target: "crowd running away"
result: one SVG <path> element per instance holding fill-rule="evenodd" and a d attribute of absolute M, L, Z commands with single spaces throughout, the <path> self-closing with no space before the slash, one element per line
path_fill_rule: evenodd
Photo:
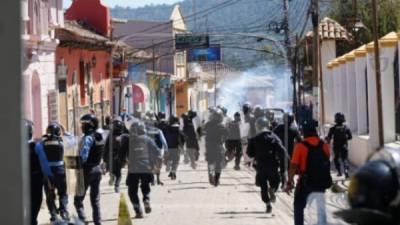
<path fill-rule="evenodd" d="M 172 115 L 167 118 L 164 112 L 156 113 L 152 112 L 142 113 L 137 111 L 131 115 L 125 111 L 118 116 L 106 118 L 104 125 L 100 127 L 99 120 L 92 112 L 80 117 L 81 135 L 79 142 L 58 123 L 54 121 L 48 125 L 46 132 L 40 140 L 32 140 L 34 125 L 31 121 L 24 120 L 28 134 L 27 141 L 30 156 L 31 196 L 31 225 L 38 225 L 37 218 L 43 198 L 43 188 L 51 223 L 81 224 L 88 221 L 83 202 L 88 191 L 92 210 L 92 220 L 95 225 L 101 224 L 100 181 L 106 173 L 110 174 L 109 184 L 113 186 L 116 193 L 120 192 L 120 187 L 123 175 L 126 171 L 126 183 L 129 197 L 135 213 L 135 218 L 139 219 L 152 212 L 150 193 L 152 185 L 164 185 L 160 175 L 165 170 L 171 180 L 176 180 L 179 175 L 179 166 L 182 158 L 184 163 L 196 170 L 200 159 L 204 158 L 207 164 L 207 171 L 210 185 L 217 187 L 221 184 L 221 173 L 231 163 L 234 170 L 240 170 L 244 167 L 255 170 L 255 185 L 260 188 L 261 200 L 265 205 L 266 213 L 273 213 L 273 204 L 277 201 L 276 194 L 279 189 L 291 194 L 294 188 L 294 225 L 304 225 L 304 211 L 308 196 L 314 192 L 324 193 L 332 184 L 330 161 L 331 154 L 330 143 L 333 142 L 333 157 L 338 175 L 349 179 L 348 142 L 353 136 L 345 123 L 345 116 L 342 112 L 335 115 L 335 124 L 329 131 L 327 137 L 321 138 L 318 132 L 318 122 L 311 119 L 303 120 L 299 125 L 292 114 L 277 110 L 267 109 L 246 103 L 238 111 L 231 114 L 222 106 L 211 108 L 202 116 L 191 110 L 179 116 Z M 357 172 L 351 186 L 350 195 L 353 210 L 339 213 L 346 220 L 354 219 L 351 215 L 367 215 L 384 218 L 390 224 L 398 224 L 398 214 L 393 214 L 392 205 L 398 195 L 398 181 L 397 171 L 393 165 L 379 161 L 369 165 Z M 77 217 L 72 219 L 68 207 L 68 194 L 72 194 Z M 204 155 L 200 150 L 200 141 L 204 141 L 205 149 Z M 378 188 L 378 184 L 390 186 L 390 190 Z M 383 182 L 373 182 L 367 179 L 376 179 L 381 176 Z M 366 224 L 365 221 L 352 221 L 358 224 Z M 74 176 L 66 176 L 72 169 Z M 139 198 L 139 186 L 143 197 Z M 295 175 L 298 179 L 294 182 Z M 365 187 L 358 184 L 364 183 Z"/>

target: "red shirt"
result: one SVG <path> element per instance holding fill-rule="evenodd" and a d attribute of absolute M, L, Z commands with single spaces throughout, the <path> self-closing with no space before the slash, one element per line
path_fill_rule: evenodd
<path fill-rule="evenodd" d="M 292 156 L 291 163 L 299 166 L 300 170 L 300 174 L 301 173 L 305 172 L 307 163 L 308 152 L 308 148 L 303 144 L 301 143 L 297 143 L 294 148 L 293 154 Z M 309 137 L 304 139 L 304 141 L 309 143 L 309 144 L 313 146 L 317 146 L 319 143 L 321 139 L 317 137 Z M 329 158 L 330 156 L 330 150 L 329 146 L 326 142 L 323 146 L 323 149 L 325 153 Z"/>

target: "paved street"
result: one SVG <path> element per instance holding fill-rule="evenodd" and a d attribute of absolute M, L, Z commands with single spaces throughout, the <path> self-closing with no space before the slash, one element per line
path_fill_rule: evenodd
<path fill-rule="evenodd" d="M 186 165 L 182 165 L 178 173 L 178 179 L 175 181 L 168 180 L 166 173 L 162 174 L 163 181 L 165 182 L 165 186 L 155 186 L 152 190 L 152 199 L 153 213 L 140 220 L 133 220 L 133 224 L 138 225 L 152 225 L 156 224 L 171 225 L 186 225 L 195 223 L 199 225 L 206 225 L 210 224 L 217 225 L 256 225 L 260 224 L 283 225 L 293 224 L 292 198 L 284 193 L 278 193 L 277 202 L 274 207 L 273 215 L 269 215 L 265 213 L 265 207 L 260 198 L 259 194 L 259 190 L 254 184 L 254 172 L 248 168 L 244 168 L 240 171 L 235 171 L 232 169 L 233 165 L 229 164 L 223 173 L 221 182 L 221 186 L 216 188 L 209 186 L 205 163 L 201 162 L 198 170 L 193 170 Z M 108 176 L 103 178 L 101 190 L 102 193 L 101 198 L 103 224 L 108 225 L 116 225 L 118 216 L 119 194 L 114 193 L 113 188 L 108 185 Z M 327 196 L 327 205 L 329 213 L 329 220 L 330 224 L 344 224 L 335 220 L 331 217 L 332 212 L 343 206 L 345 201 L 338 195 L 334 195 L 330 193 Z M 43 203 L 43 208 L 40 215 L 40 224 L 48 224 L 48 214 Z M 88 197 L 85 201 L 88 217 L 91 218 L 91 211 Z M 70 196 L 70 205 L 71 212 L 75 213 L 73 206 L 72 196 Z M 134 215 L 132 207 L 126 195 L 132 218 Z M 122 190 L 126 194 L 127 189 L 124 184 Z"/>

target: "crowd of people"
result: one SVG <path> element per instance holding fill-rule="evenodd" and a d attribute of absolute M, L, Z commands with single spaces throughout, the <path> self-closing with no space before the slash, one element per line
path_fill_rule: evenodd
<path fill-rule="evenodd" d="M 267 213 L 271 213 L 273 209 L 272 205 L 276 200 L 276 193 L 280 187 L 289 194 L 294 187 L 294 176 L 298 175 L 294 198 L 294 215 L 295 225 L 304 224 L 304 212 L 307 196 L 312 192 L 323 192 L 333 184 L 330 172 L 330 151 L 329 142 L 333 139 L 334 160 L 339 176 L 343 176 L 341 167 L 347 179 L 349 175 L 349 167 L 347 157 L 347 143 L 351 138 L 351 133 L 345 124 L 345 117 L 341 112 L 335 115 L 336 125 L 330 129 L 328 136 L 324 140 L 320 138 L 317 130 L 318 122 L 309 119 L 298 126 L 293 115 L 287 113 L 280 122 L 266 109 L 245 103 L 241 110 L 233 114 L 233 118 L 229 118 L 227 109 L 221 106 L 208 109 L 208 116 L 200 120 L 196 112 L 191 110 L 179 117 L 172 115 L 167 119 L 164 112 L 143 114 L 139 112 L 130 115 L 125 112 L 117 117 L 106 119 L 105 127 L 100 130 L 99 121 L 93 113 L 85 114 L 80 121 L 83 135 L 79 145 L 76 168 L 83 170 L 83 190 L 74 194 L 74 205 L 80 221 L 86 221 L 83 201 L 90 186 L 90 199 L 94 224 L 101 225 L 100 200 L 100 182 L 106 171 L 111 174 L 110 185 L 114 186 L 115 193 L 119 192 L 122 179 L 122 169 L 127 166 L 127 179 L 128 193 L 137 218 L 143 218 L 144 214 L 151 213 L 150 194 L 152 185 L 163 185 L 160 175 L 164 166 L 171 180 L 176 181 L 182 154 L 185 162 L 195 170 L 201 157 L 199 140 L 204 136 L 205 152 L 205 159 L 207 163 L 209 183 L 217 188 L 221 182 L 221 174 L 230 161 L 234 161 L 233 170 L 240 170 L 243 165 L 251 166 L 256 170 L 255 182 L 261 191 L 261 199 L 265 204 Z M 54 121 L 47 128 L 46 133 L 41 140 L 34 142 L 32 136 L 34 126 L 32 122 L 26 120 L 26 126 L 29 134 L 28 143 L 30 151 L 31 183 L 31 224 L 35 225 L 42 200 L 42 193 L 44 188 L 51 222 L 60 218 L 64 221 L 69 221 L 66 167 L 64 160 L 63 127 Z M 139 186 L 142 193 L 142 204 L 139 197 Z M 59 203 L 56 207 L 56 190 L 58 195 Z M 103 129 L 110 132 L 105 136 Z"/>

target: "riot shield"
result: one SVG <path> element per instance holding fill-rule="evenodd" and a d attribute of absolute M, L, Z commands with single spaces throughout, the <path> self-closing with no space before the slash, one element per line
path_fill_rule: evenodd
<path fill-rule="evenodd" d="M 85 191 L 84 180 L 84 176 L 82 164 L 79 154 L 79 144 L 78 137 L 65 135 L 63 136 L 64 148 L 64 158 L 66 171 L 67 185 L 67 189 L 68 193 L 74 195 L 78 196 L 82 196 Z"/>

